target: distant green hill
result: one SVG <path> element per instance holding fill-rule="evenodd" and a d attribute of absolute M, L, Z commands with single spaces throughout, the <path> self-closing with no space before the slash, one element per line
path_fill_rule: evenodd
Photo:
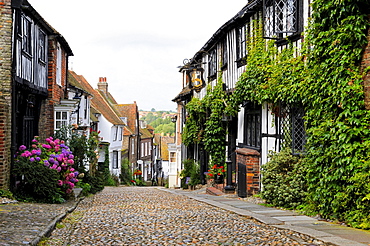
<path fill-rule="evenodd" d="M 146 111 L 140 110 L 139 112 L 140 116 L 140 120 L 144 121 L 155 129 L 154 131 L 155 133 L 159 133 L 163 135 L 167 135 L 169 134 L 174 137 L 175 131 L 175 127 L 174 123 L 171 122 L 171 116 L 175 113 L 171 111 Z"/>

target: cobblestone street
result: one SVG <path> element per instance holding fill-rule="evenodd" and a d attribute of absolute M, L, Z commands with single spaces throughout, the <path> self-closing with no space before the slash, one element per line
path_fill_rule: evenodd
<path fill-rule="evenodd" d="M 92 197 L 84 199 L 73 213 L 69 214 L 62 222 L 58 224 L 47 242 L 47 245 L 325 245 L 324 243 L 301 234 L 287 230 L 278 229 L 261 223 L 257 221 L 189 198 L 185 196 L 171 193 L 151 187 L 106 187 L 102 192 Z"/>

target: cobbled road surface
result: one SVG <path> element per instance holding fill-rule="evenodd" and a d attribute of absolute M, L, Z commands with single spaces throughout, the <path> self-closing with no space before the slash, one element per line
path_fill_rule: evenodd
<path fill-rule="evenodd" d="M 48 240 L 39 245 L 162 245 L 287 245 L 326 245 L 321 242 L 304 235 L 287 230 L 283 230 L 268 226 L 259 222 L 180 195 L 171 193 L 152 187 L 106 187 L 103 191 L 92 197 L 83 199 L 74 212 L 68 215 L 62 222 L 58 224 Z"/>

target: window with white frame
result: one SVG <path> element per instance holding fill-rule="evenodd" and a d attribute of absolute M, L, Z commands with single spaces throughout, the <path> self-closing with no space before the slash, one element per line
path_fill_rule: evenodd
<path fill-rule="evenodd" d="M 118 140 L 121 141 L 122 141 L 123 135 L 123 127 L 121 126 L 119 127 L 119 131 Z"/>
<path fill-rule="evenodd" d="M 131 154 L 134 155 L 135 153 L 135 141 L 132 137 L 131 142 Z"/>
<path fill-rule="evenodd" d="M 144 156 L 147 156 L 147 142 L 145 142 L 144 145 Z"/>
<path fill-rule="evenodd" d="M 55 130 L 59 130 L 63 127 L 68 125 L 69 121 L 69 112 L 67 111 L 55 111 L 55 124 L 54 128 Z"/>
<path fill-rule="evenodd" d="M 113 141 L 117 141 L 118 131 L 118 126 L 115 126 L 113 130 Z"/>
<path fill-rule="evenodd" d="M 144 155 L 144 143 L 141 143 L 141 155 L 139 156 L 143 157 Z"/>
<path fill-rule="evenodd" d="M 265 38 L 282 39 L 292 35 L 297 34 L 302 31 L 302 26 L 303 24 L 301 14 L 301 10 L 302 0 L 263 0 L 264 24 L 264 34 Z"/>

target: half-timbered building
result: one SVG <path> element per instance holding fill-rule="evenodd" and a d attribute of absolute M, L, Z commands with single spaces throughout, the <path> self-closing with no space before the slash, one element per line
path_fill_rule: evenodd
<path fill-rule="evenodd" d="M 67 79 L 66 72 L 68 68 L 68 58 L 73 55 L 72 51 L 64 37 L 45 21 L 27 0 L 8 0 L 1 4 L 2 11 L 1 18 L 1 47 L 6 50 L 1 55 L 4 62 L 1 66 L 2 76 L 2 94 L 4 101 L 1 106 L 4 120 L 0 130 L 5 133 L 0 140 L 0 145 L 5 147 L 1 150 L 4 157 L 3 168 L 0 168 L 0 187 L 9 188 L 10 182 L 10 164 L 16 150 L 21 145 L 29 145 L 34 136 L 45 138 L 54 134 L 55 124 L 55 106 L 60 104 L 62 100 L 68 98 L 67 91 Z M 75 106 L 72 102 L 68 107 L 71 109 Z"/>
<path fill-rule="evenodd" d="M 248 55 L 248 39 L 253 38 L 254 25 L 257 21 L 263 24 L 263 35 L 266 41 L 273 39 L 280 50 L 286 48 L 289 42 L 299 49 L 303 40 L 302 33 L 309 14 L 309 1 L 301 0 L 252 0 L 232 18 L 217 30 L 201 49 L 190 59 L 184 61 L 184 65 L 179 70 L 183 73 L 182 90 L 173 100 L 178 106 L 177 139 L 181 138 L 181 134 L 186 122 L 186 114 L 185 105 L 194 97 L 201 99 L 207 94 L 207 85 L 215 86 L 221 72 L 225 92 L 230 94 L 234 92 L 236 84 L 245 70 L 246 62 Z M 232 163 L 233 172 L 237 171 L 237 176 L 233 179 L 238 182 L 238 192 L 241 197 L 258 192 L 261 188 L 260 173 L 260 167 L 268 161 L 268 151 L 279 151 L 284 147 L 289 147 L 295 152 L 302 152 L 305 141 L 305 135 L 303 121 L 304 113 L 298 103 L 292 104 L 281 102 L 278 107 L 271 107 L 267 101 L 261 104 L 246 98 L 237 117 L 229 117 L 225 115 L 223 120 L 227 121 L 228 129 L 226 156 Z M 203 182 L 205 177 L 203 173 L 208 170 L 208 154 L 201 143 L 186 147 L 178 143 L 177 150 L 177 155 L 181 156 L 180 161 L 189 158 L 194 159 L 200 163 Z"/>

